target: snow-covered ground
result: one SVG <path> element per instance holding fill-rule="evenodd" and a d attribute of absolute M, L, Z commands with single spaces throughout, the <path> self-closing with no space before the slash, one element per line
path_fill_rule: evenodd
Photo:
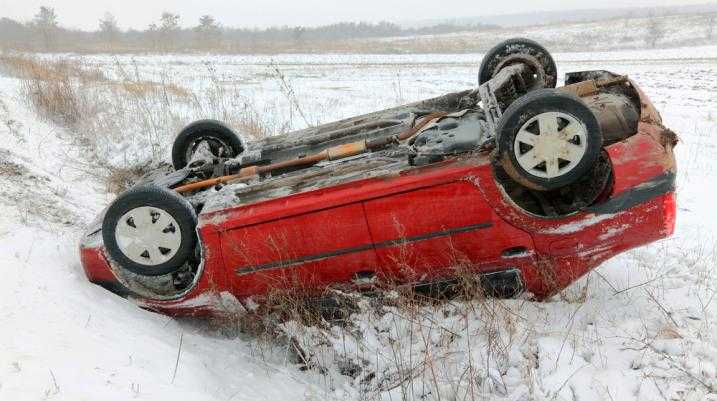
<path fill-rule="evenodd" d="M 237 85 L 244 99 L 250 99 L 255 109 L 291 124 L 290 129 L 303 128 L 304 121 L 290 111 L 289 104 L 273 72 L 275 66 L 287 77 L 310 123 L 324 122 L 432 96 L 460 89 L 474 87 L 477 83 L 477 70 L 483 55 L 479 53 L 461 54 L 375 55 L 370 54 L 348 55 L 344 54 L 310 55 L 295 54 L 246 56 L 214 55 L 169 55 L 165 56 L 127 55 L 113 56 L 103 55 L 87 56 L 65 55 L 71 59 L 81 59 L 86 65 L 100 67 L 112 77 L 121 65 L 123 71 L 137 72 L 139 78 L 158 82 L 173 81 L 200 93 L 213 80 Z M 700 99 L 716 102 L 713 91 L 717 86 L 713 79 L 717 45 L 684 48 L 606 52 L 554 53 L 560 76 L 566 72 L 587 69 L 612 69 L 638 79 L 649 90 L 670 83 L 679 84 L 681 90 L 701 90 Z M 660 93 L 653 96 L 656 103 L 667 101 Z M 645 79 L 647 75 L 656 79 Z"/>
<path fill-rule="evenodd" d="M 600 20 L 589 22 L 555 23 L 541 25 L 542 21 L 536 20 L 536 26 L 512 27 L 497 29 L 477 29 L 445 34 L 369 39 L 363 40 L 369 44 L 373 44 L 376 48 L 396 52 L 460 52 L 466 49 L 486 49 L 501 40 L 516 37 L 527 37 L 561 51 L 608 51 L 618 49 L 630 49 L 691 46 L 714 43 L 717 34 L 713 14 L 691 14 L 656 17 L 644 14 L 622 19 Z"/>
<path fill-rule="evenodd" d="M 679 166 L 677 232 L 673 238 L 621 255 L 547 302 L 534 303 L 521 300 L 451 303 L 408 310 L 390 309 L 379 314 L 367 306 L 352 318 L 352 327 L 320 331 L 287 324 L 284 331 L 294 334 L 319 368 L 300 370 L 280 348 L 266 349 L 266 345 L 248 336 L 226 336 L 198 322 L 179 322 L 143 310 L 85 281 L 78 259 L 77 240 L 81 230 L 112 197 L 78 168 L 71 131 L 38 118 L 21 95 L 19 79 L 0 75 L 0 364 L 0 400 L 123 400 L 130 399 L 159 400 L 441 399 L 572 400 L 717 400 L 717 207 L 717 141 L 717 46 L 656 52 L 570 53 L 556 55 L 560 72 L 600 68 L 628 74 L 640 84 L 661 111 L 666 125 L 681 135 L 676 149 Z M 231 56 L 91 56 L 84 61 L 113 74 L 117 63 L 149 80 L 160 82 L 168 77 L 193 91 L 200 91 L 211 79 L 238 86 L 253 107 L 290 128 L 302 128 L 305 124 L 268 65 L 273 61 L 288 80 L 309 123 L 323 122 L 473 86 L 481 55 L 382 56 L 290 55 L 273 57 Z"/>

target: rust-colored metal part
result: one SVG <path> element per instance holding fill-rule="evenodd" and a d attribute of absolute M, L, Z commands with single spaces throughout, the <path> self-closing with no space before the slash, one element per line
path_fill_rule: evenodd
<path fill-rule="evenodd" d="M 632 101 L 627 96 L 606 92 L 601 92 L 596 94 L 582 97 L 582 99 L 595 115 L 599 121 L 602 133 L 603 143 L 607 144 L 624 139 L 634 134 L 637 130 L 638 124 L 640 117 L 640 111 Z"/>
<path fill-rule="evenodd" d="M 427 125 L 434 120 L 441 118 L 449 114 L 450 113 L 444 112 L 436 112 L 427 115 L 417 124 L 413 127 L 403 132 L 396 137 L 397 140 L 401 141 L 409 139 L 417 133 Z"/>
<path fill-rule="evenodd" d="M 356 155 L 363 153 L 367 150 L 366 143 L 367 141 L 363 140 L 347 144 L 340 145 L 327 149 L 328 153 L 328 160 L 335 160 Z"/>
<path fill-rule="evenodd" d="M 576 96 L 581 97 L 597 94 L 601 88 L 628 83 L 628 77 L 624 75 L 609 79 L 599 80 L 588 80 L 568 85 L 558 88 L 558 90 L 575 94 Z"/>
<path fill-rule="evenodd" d="M 201 189 L 218 185 L 231 181 L 240 180 L 243 178 L 250 178 L 248 177 L 242 177 L 241 174 L 236 174 L 234 175 L 223 176 L 206 180 L 199 181 L 183 185 L 176 188 L 175 187 L 175 191 L 182 193 L 189 192 Z"/>

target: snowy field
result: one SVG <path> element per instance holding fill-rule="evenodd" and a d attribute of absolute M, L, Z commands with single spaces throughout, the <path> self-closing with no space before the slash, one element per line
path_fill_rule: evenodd
<path fill-rule="evenodd" d="M 181 322 L 145 311 L 85 280 L 78 258 L 77 241 L 84 226 L 113 198 L 79 166 L 72 131 L 38 117 L 21 94 L 19 79 L 7 73 L 0 78 L 0 400 L 375 400 L 717 400 L 717 150 L 717 46 L 644 52 L 570 53 L 555 55 L 561 72 L 601 68 L 627 74 L 637 81 L 661 111 L 665 125 L 678 133 L 678 228 L 673 238 L 618 256 L 559 295 L 541 304 L 521 300 L 449 303 L 409 312 L 398 309 L 379 314 L 367 307 L 353 317 L 352 329 L 317 330 L 288 324 L 283 327 L 312 352 L 316 369 L 300 370 L 282 347 L 270 346 L 250 336 L 217 331 L 200 322 Z M 116 76 L 118 67 L 145 80 L 179 82 L 196 93 L 213 81 L 240 88 L 241 96 L 277 130 L 295 129 L 474 86 L 481 54 L 444 55 L 378 55 L 256 56 L 90 56 L 83 61 Z M 127 155 L 139 150 L 128 127 L 128 140 L 111 148 Z M 277 66 L 294 92 L 291 97 L 273 72 Z"/>
<path fill-rule="evenodd" d="M 526 37 L 537 41 L 550 49 L 564 51 L 610 51 L 618 49 L 632 49 L 692 46 L 715 43 L 713 14 L 705 13 L 654 17 L 641 12 L 629 18 L 566 23 L 540 24 L 532 26 L 506 28 L 494 30 L 482 29 L 444 34 L 372 39 L 365 39 L 366 44 L 382 49 L 390 49 L 395 52 L 460 52 L 469 49 L 483 50 L 502 40 L 514 37 Z M 656 41 L 652 46 L 651 37 Z"/>
<path fill-rule="evenodd" d="M 483 54 L 355 55 L 335 54 L 310 56 L 289 54 L 274 56 L 234 56 L 222 55 L 202 56 L 170 55 L 161 57 L 136 55 L 128 56 L 65 56 L 71 59 L 80 59 L 90 66 L 98 66 L 111 75 L 116 74 L 118 65 L 126 73 L 157 82 L 179 82 L 184 86 L 200 92 L 213 80 L 237 86 L 242 95 L 253 103 L 253 107 L 275 120 L 290 124 L 291 129 L 303 128 L 306 124 L 290 107 L 273 72 L 275 66 L 290 82 L 309 123 L 316 124 L 438 95 L 451 91 L 474 87 L 477 83 L 477 70 Z M 714 92 L 717 82 L 710 82 L 714 69 L 717 45 L 686 48 L 584 53 L 559 53 L 554 55 L 557 61 L 559 78 L 566 72 L 587 69 L 613 69 L 637 79 L 653 96 L 657 105 L 669 98 L 651 91 L 667 82 L 678 84 L 690 94 L 702 87 L 702 92 L 694 100 L 715 100 Z"/>

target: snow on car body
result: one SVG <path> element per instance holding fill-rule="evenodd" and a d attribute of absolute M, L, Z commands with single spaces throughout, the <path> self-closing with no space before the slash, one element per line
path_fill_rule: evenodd
<path fill-rule="evenodd" d="M 477 274 L 487 294 L 512 297 L 525 292 L 539 299 L 552 295 L 617 253 L 669 236 L 674 228 L 675 135 L 661 125 L 660 117 L 647 97 L 629 80 L 617 89 L 636 108 L 634 127 L 601 96 L 609 91 L 598 90 L 582 93 L 582 99 L 598 115 L 603 137 L 597 160 L 569 183 L 545 191 L 539 178 L 516 174 L 504 150 L 515 150 L 515 158 L 527 154 L 516 140 L 507 147 L 491 136 L 490 122 L 483 110 L 490 106 L 483 95 L 483 107 L 473 111 L 465 102 L 475 101 L 476 91 L 459 92 L 246 145 L 235 158 L 241 166 L 260 164 L 268 153 L 272 162 L 304 157 L 313 150 L 348 149 L 348 158 L 328 158 L 301 168 L 284 168 L 219 188 L 187 194 L 193 209 L 198 210 L 194 261 L 167 275 L 145 275 L 129 271 L 108 253 L 101 218 L 81 243 L 82 263 L 89 280 L 133 299 L 144 307 L 174 315 L 220 313 L 228 300 L 261 297 L 277 290 L 302 291 L 319 296 L 331 286 L 362 288 L 377 279 L 382 282 L 417 284 L 444 282 L 467 272 Z M 408 130 L 414 130 L 409 144 L 376 148 L 369 152 L 355 151 L 355 139 L 384 141 Z M 600 70 L 569 74 L 566 83 L 596 82 L 596 77 L 611 80 L 617 76 Z M 162 173 L 159 178 L 147 178 L 156 185 L 174 187 L 186 181 L 186 174 L 176 179 Z M 418 109 L 431 113 L 418 131 L 415 114 Z M 511 109 L 497 103 L 503 128 Z M 582 87 L 563 89 L 581 95 Z M 544 163 L 542 176 L 548 175 L 549 167 Z"/>

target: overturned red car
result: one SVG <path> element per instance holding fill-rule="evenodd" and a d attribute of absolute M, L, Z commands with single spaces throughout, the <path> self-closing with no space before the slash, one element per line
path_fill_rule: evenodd
<path fill-rule="evenodd" d="M 486 294 L 510 298 L 523 293 L 540 300 L 558 292 L 613 255 L 672 235 L 675 222 L 675 134 L 662 125 L 660 116 L 644 93 L 629 78 L 604 71 L 568 72 L 564 86 L 557 88 L 557 68 L 547 49 L 528 39 L 512 39 L 499 44 L 486 54 L 479 70 L 479 87 L 250 143 L 219 121 L 203 120 L 191 124 L 178 135 L 172 150 L 172 167 L 153 172 L 110 204 L 82 239 L 79 251 L 88 280 L 135 301 L 143 307 L 172 315 L 219 313 L 225 300 L 261 299 L 275 290 L 303 291 L 320 296 L 329 287 L 364 290 L 379 282 L 417 286 L 448 281 L 465 272 L 476 275 Z"/>

